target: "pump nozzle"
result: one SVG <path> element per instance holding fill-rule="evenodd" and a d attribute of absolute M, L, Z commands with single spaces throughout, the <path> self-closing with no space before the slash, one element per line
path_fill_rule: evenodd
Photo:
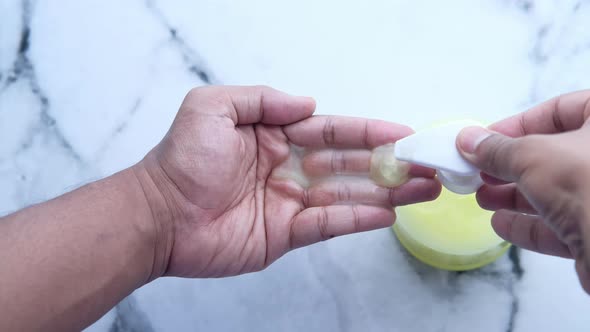
<path fill-rule="evenodd" d="M 453 122 L 421 131 L 400 140 L 395 143 L 395 155 L 396 159 L 423 166 L 436 169 L 437 171 L 437 176 L 443 185 L 449 190 L 459 194 L 469 194 L 475 192 L 483 183 L 481 178 L 479 169 L 468 162 L 461 156 L 456 146 L 456 139 L 460 131 L 464 128 L 470 126 L 481 126 L 481 123 L 471 120 L 462 120 Z"/>

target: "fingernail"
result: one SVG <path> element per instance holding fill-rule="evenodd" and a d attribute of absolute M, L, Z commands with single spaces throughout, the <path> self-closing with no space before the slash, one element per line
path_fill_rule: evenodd
<path fill-rule="evenodd" d="M 484 140 L 491 135 L 491 132 L 486 129 L 482 127 L 467 127 L 462 130 L 459 134 L 457 140 L 459 149 L 468 154 L 473 154 L 476 150 L 479 144 Z"/>

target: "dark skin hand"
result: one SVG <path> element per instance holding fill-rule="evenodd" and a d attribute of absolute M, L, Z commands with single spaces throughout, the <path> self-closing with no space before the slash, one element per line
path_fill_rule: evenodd
<path fill-rule="evenodd" d="M 304 167 L 312 162 L 311 173 L 327 176 L 347 171 L 332 169 L 336 157 L 339 164 L 354 168 L 350 171 L 367 172 L 371 149 L 397 140 L 413 132 L 407 127 L 382 121 L 355 118 L 322 116 L 310 117 L 316 105 L 311 98 L 293 97 L 266 87 L 211 87 L 196 89 L 187 96 L 168 135 L 138 166 L 145 169 L 160 192 L 150 196 L 156 199 L 166 197 L 166 210 L 171 212 L 161 229 L 171 231 L 162 237 L 169 251 L 154 273 L 187 277 L 225 276 L 261 270 L 290 250 L 336 236 L 390 226 L 396 218 L 391 207 L 436 198 L 441 186 L 434 180 L 432 171 L 418 168 L 412 172 L 420 177 L 398 188 L 386 189 L 373 184 L 358 185 L 358 179 L 346 180 L 332 188 L 324 183 L 306 186 L 293 180 L 304 174 L 283 164 L 295 153 L 291 147 L 295 145 L 314 152 L 303 158 Z M 335 197 L 344 189 L 348 195 L 347 204 L 343 204 Z M 151 206 L 165 206 L 161 202 Z"/>
<path fill-rule="evenodd" d="M 290 250 L 336 236 L 390 226 L 396 220 L 393 207 L 433 199 L 439 194 L 440 184 L 435 180 L 433 171 L 417 167 L 402 168 L 403 185 L 377 185 L 370 176 L 372 149 L 413 133 L 408 127 L 383 121 L 331 116 L 312 116 L 316 104 L 312 98 L 291 96 L 267 87 L 207 87 L 195 89 L 188 94 L 170 130 L 164 138 L 142 161 L 128 169 L 47 202 L 30 207 L 0 219 L 0 260 L 5 268 L 0 269 L 0 331 L 77 331 L 91 324 L 134 290 L 161 276 L 198 277 L 221 277 L 262 270 Z"/>
<path fill-rule="evenodd" d="M 590 140 L 590 91 L 580 91 L 552 99 L 535 107 L 528 111 L 499 122 L 486 129 L 473 127 L 467 128 L 459 135 L 457 144 L 464 156 L 483 171 L 486 184 L 477 193 L 478 201 L 483 208 L 496 211 L 492 220 L 493 227 L 499 236 L 523 248 L 546 254 L 575 259 L 575 267 L 581 283 L 586 292 L 590 294 L 590 151 L 588 147 Z"/>

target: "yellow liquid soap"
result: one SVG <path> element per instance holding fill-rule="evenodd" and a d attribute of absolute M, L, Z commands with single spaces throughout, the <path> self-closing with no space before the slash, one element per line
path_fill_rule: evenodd
<path fill-rule="evenodd" d="M 476 202 L 475 194 L 467 195 L 457 195 L 444 188 L 438 200 L 401 207 L 397 209 L 398 218 L 393 227 L 394 232 L 401 243 L 414 257 L 427 264 L 440 269 L 459 271 L 469 270 L 479 268 L 494 261 L 506 252 L 510 245 L 495 234 L 491 226 L 491 221 L 492 212 L 481 209 Z"/>

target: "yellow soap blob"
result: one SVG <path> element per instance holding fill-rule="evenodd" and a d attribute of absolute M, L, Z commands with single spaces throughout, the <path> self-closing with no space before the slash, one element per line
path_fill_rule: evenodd
<path fill-rule="evenodd" d="M 414 256 L 422 262 L 440 269 L 460 271 L 479 268 L 494 261 L 507 251 L 510 245 L 495 234 L 490 222 L 492 212 L 481 209 L 476 202 L 475 195 L 457 195 L 443 188 L 440 197 L 434 201 L 401 207 L 397 209 L 398 218 L 393 227 L 394 232 L 404 247 Z"/>
<path fill-rule="evenodd" d="M 376 148 L 372 151 L 370 165 L 370 178 L 379 185 L 385 187 L 396 187 L 408 181 L 409 177 L 410 164 L 396 159 L 395 156 L 395 144 L 391 143 L 389 144 L 383 145 Z"/>

